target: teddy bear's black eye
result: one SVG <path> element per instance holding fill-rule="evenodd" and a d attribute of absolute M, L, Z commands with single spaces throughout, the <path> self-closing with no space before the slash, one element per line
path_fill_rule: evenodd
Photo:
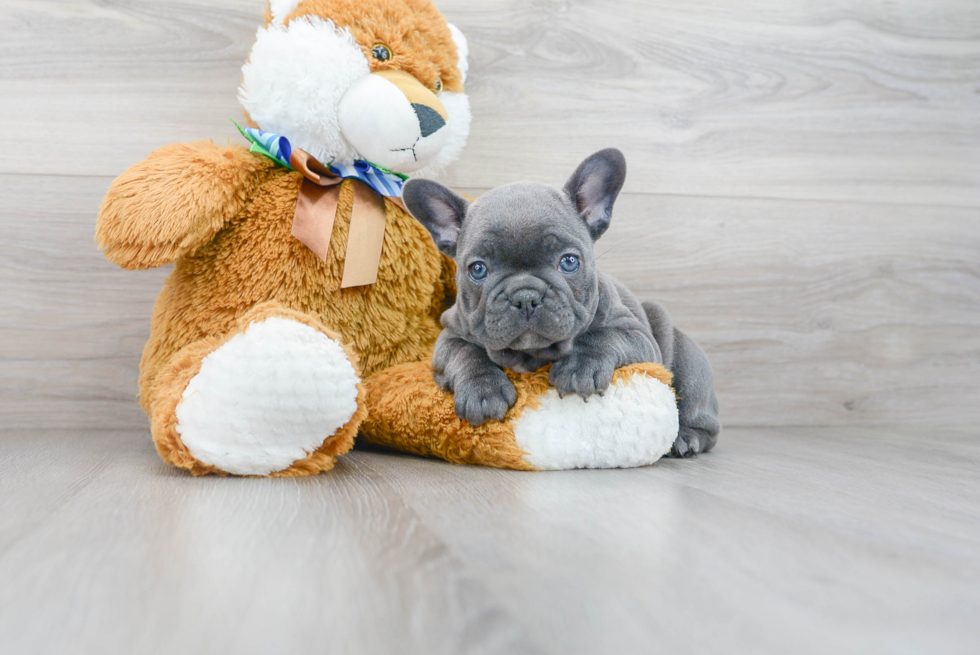
<path fill-rule="evenodd" d="M 476 282 L 480 282 L 487 278 L 488 274 L 488 268 L 484 262 L 478 261 L 470 265 L 469 270 L 469 275 L 472 280 Z"/>
<path fill-rule="evenodd" d="M 390 49 L 386 46 L 382 44 L 378 44 L 373 47 L 371 52 L 374 57 L 379 61 L 384 62 L 389 60 L 392 56 Z"/>
<path fill-rule="evenodd" d="M 569 254 L 562 257 L 559 264 L 559 267 L 562 272 L 570 274 L 576 272 L 580 266 L 580 262 L 578 257 L 574 255 Z"/>
<path fill-rule="evenodd" d="M 442 92 L 444 87 L 443 83 L 441 79 L 438 79 L 431 89 L 436 95 Z"/>

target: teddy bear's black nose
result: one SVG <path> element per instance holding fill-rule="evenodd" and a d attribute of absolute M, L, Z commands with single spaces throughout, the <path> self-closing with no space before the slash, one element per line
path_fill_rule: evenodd
<path fill-rule="evenodd" d="M 439 113 L 426 105 L 413 103 L 412 106 L 418 118 L 421 130 L 422 138 L 427 137 L 436 132 L 446 125 L 445 121 Z"/>

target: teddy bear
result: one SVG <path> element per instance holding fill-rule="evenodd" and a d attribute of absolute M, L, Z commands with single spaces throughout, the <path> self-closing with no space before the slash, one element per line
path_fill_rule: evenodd
<path fill-rule="evenodd" d="M 676 434 L 676 411 L 667 370 L 649 364 L 618 373 L 620 397 L 609 393 L 612 414 L 555 404 L 539 375 L 515 376 L 521 396 L 510 423 L 473 428 L 451 417 L 451 400 L 432 383 L 429 365 L 442 311 L 453 301 L 455 267 L 399 200 L 401 184 L 410 176 L 436 176 L 461 155 L 472 119 L 464 86 L 468 69 L 466 38 L 427 0 L 270 0 L 242 75 L 239 97 L 247 125 L 239 127 L 252 147 L 204 142 L 164 146 L 114 180 L 98 213 L 96 240 L 107 259 L 128 270 L 174 265 L 155 305 L 149 339 L 140 364 L 140 404 L 149 416 L 153 440 L 162 459 L 193 474 L 293 477 L 327 472 L 352 447 L 356 436 L 409 452 L 460 462 L 521 469 L 644 464 L 663 456 Z M 599 438 L 611 431 L 628 437 L 571 448 L 561 445 L 565 431 L 593 429 Z M 642 395 L 640 380 L 650 383 L 658 416 L 628 410 Z M 659 436 L 650 439 L 651 419 Z"/>

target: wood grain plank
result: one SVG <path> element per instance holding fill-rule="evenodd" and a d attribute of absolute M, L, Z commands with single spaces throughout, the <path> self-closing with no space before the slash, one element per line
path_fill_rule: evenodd
<path fill-rule="evenodd" d="M 824 429 L 732 430 L 715 453 L 690 461 L 664 461 L 647 469 L 530 474 L 484 469 L 372 452 L 353 452 L 331 473 L 305 480 L 197 479 L 164 466 L 141 435 L 132 433 L 33 431 L 6 435 L 0 454 L 0 624 L 5 651 L 47 653 L 289 652 L 420 653 L 707 653 L 973 653 L 980 640 L 974 618 L 980 609 L 980 491 L 973 482 L 980 455 L 976 432 L 947 434 L 942 440 L 924 431 L 838 428 Z"/>
<path fill-rule="evenodd" d="M 0 215 L 0 347 L 0 403 L 10 426 L 37 424 L 68 427 L 80 424 L 103 428 L 144 427 L 147 421 L 136 400 L 139 356 L 148 337 L 153 304 L 169 269 L 128 273 L 107 262 L 94 246 L 94 227 L 98 206 L 110 180 L 96 177 L 40 176 L 3 176 Z"/>
<path fill-rule="evenodd" d="M 873 430 L 733 430 L 715 453 L 693 462 L 664 461 L 650 468 L 594 476 L 587 472 L 542 476 L 509 475 L 502 485 L 491 472 L 446 468 L 448 479 L 432 479 L 443 468 L 404 456 L 397 467 L 369 460 L 420 515 L 444 530 L 438 534 L 459 552 L 473 552 L 498 595 L 518 600 L 520 612 L 547 633 L 557 652 L 662 652 L 799 653 L 887 652 L 886 641 L 897 651 L 966 652 L 977 640 L 967 607 L 975 607 L 980 568 L 975 527 L 980 500 L 971 473 L 979 454 L 974 432 L 946 441 L 930 457 L 931 436 Z M 933 630 L 932 620 L 943 622 L 950 631 Z M 918 594 L 907 592 L 928 578 Z"/>
<path fill-rule="evenodd" d="M 980 420 L 980 238 L 974 210 L 772 200 L 712 199 L 626 194 L 619 202 L 611 231 L 596 245 L 600 264 L 644 298 L 664 302 L 678 323 L 706 348 L 714 367 L 727 425 L 915 424 L 937 428 L 973 425 Z M 135 401 L 138 360 L 148 334 L 152 304 L 168 271 L 125 272 L 104 261 L 92 242 L 94 218 L 107 178 L 0 176 L 6 199 L 0 213 L 0 393 L 0 420 L 10 427 L 95 427 L 145 429 L 146 422 Z"/>
<path fill-rule="evenodd" d="M 445 0 L 440 8 L 469 34 L 474 55 L 470 88 L 476 118 L 469 149 L 448 180 L 457 186 L 488 187 L 526 177 L 557 182 L 588 152 L 615 144 L 626 152 L 632 165 L 629 191 L 706 196 L 741 196 L 980 206 L 980 5 L 970 0 L 832 0 L 816 3 L 751 0 L 734 5 L 716 0 L 689 2 L 493 0 L 479 3 Z M 152 149 L 173 141 L 236 137 L 226 117 L 241 115 L 234 94 L 264 3 L 259 0 L 81 2 L 0 3 L 0 78 L 5 86 L 0 121 L 17 136 L 17 146 L 0 151 L 0 172 L 117 175 Z"/>
<path fill-rule="evenodd" d="M 715 0 L 664 3 L 599 1 L 526 3 L 515 0 L 503 8 L 463 2 L 442 7 L 447 13 L 458 7 L 475 43 L 478 61 L 488 62 L 474 73 L 476 129 L 468 154 L 507 164 L 494 170 L 457 168 L 456 183 L 491 187 L 517 177 L 544 177 L 558 183 L 565 169 L 593 150 L 613 145 L 625 150 L 634 170 L 627 187 L 631 191 L 707 196 L 742 196 L 978 205 L 977 176 L 980 169 L 980 131 L 974 119 L 980 109 L 980 6 L 971 2 L 786 2 L 755 0 L 733 4 Z"/>
<path fill-rule="evenodd" d="M 469 565 L 448 549 L 388 487 L 344 461 L 331 476 L 301 481 L 194 479 L 164 467 L 148 442 L 132 434 L 94 433 L 73 437 L 58 433 L 6 436 L 0 460 L 0 580 L 0 619 L 5 653 L 116 653 L 311 652 L 390 653 L 544 653 L 521 623 L 481 582 L 468 574 Z"/>
<path fill-rule="evenodd" d="M 975 211 L 808 202 L 701 199 L 628 195 L 618 205 L 613 227 L 597 247 L 600 263 L 642 298 L 661 301 L 673 314 L 676 324 L 705 346 L 715 368 L 724 417 L 734 425 L 902 424 L 965 426 L 980 418 L 980 239 Z"/>
<path fill-rule="evenodd" d="M 381 460 L 362 460 L 379 473 L 455 551 L 471 553 L 499 597 L 509 598 L 556 652 L 782 653 L 970 652 L 980 641 L 972 616 L 978 603 L 980 499 L 972 474 L 980 456 L 975 430 L 937 441 L 930 434 L 860 429 L 808 430 L 738 430 L 732 430 L 716 452 L 692 462 L 666 460 L 645 469 L 615 472 L 564 472 L 552 477 L 476 470 L 401 457 L 397 466 Z"/>

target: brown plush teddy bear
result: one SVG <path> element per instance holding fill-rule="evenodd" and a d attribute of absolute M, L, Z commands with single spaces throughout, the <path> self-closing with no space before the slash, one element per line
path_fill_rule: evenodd
<path fill-rule="evenodd" d="M 108 259 L 130 270 L 176 263 L 156 306 L 151 335 L 141 363 L 140 392 L 158 450 L 165 460 L 196 473 L 221 472 L 245 475 L 304 475 L 330 469 L 337 456 L 349 450 L 366 411 L 360 379 L 397 364 L 425 360 L 438 333 L 438 316 L 452 290 L 452 264 L 436 250 L 427 232 L 391 197 L 384 197 L 359 177 L 331 173 L 324 166 L 351 168 L 369 157 L 378 175 L 436 173 L 460 155 L 469 130 L 469 107 L 464 91 L 465 41 L 428 0 L 272 0 L 243 74 L 240 97 L 251 124 L 287 137 L 294 151 L 305 152 L 328 186 L 319 184 L 309 166 L 290 168 L 238 146 L 221 147 L 209 142 L 165 146 L 115 180 L 104 201 L 97 224 L 97 240 Z M 301 240 L 293 235 L 299 218 L 313 235 Z"/>
<path fill-rule="evenodd" d="M 647 427 L 626 429 L 627 450 L 597 457 L 595 443 L 571 455 L 550 423 L 532 422 L 521 439 L 516 422 L 471 429 L 451 415 L 451 400 L 432 383 L 428 362 L 439 329 L 438 318 L 453 296 L 454 267 L 399 201 L 401 183 L 408 176 L 436 175 L 461 154 L 469 131 L 469 104 L 463 87 L 467 71 L 465 38 L 426 0 L 272 0 L 244 70 L 240 96 L 250 128 L 242 128 L 253 148 L 202 143 L 166 145 L 113 182 L 99 213 L 96 238 L 106 257 L 126 269 L 142 269 L 174 263 L 174 270 L 156 304 L 150 337 L 141 362 L 140 395 L 158 451 L 165 461 L 198 474 L 216 473 L 255 476 L 301 476 L 328 470 L 352 445 L 360 427 L 367 438 L 396 448 L 457 461 L 515 468 L 562 468 L 650 463 L 665 453 L 677 432 L 668 372 L 654 365 L 619 373 L 624 391 L 629 380 L 648 380 L 666 413 L 661 437 L 650 442 Z M 548 399 L 546 378 L 530 375 L 518 384 L 521 399 L 511 415 L 580 416 Z M 617 416 L 636 399 L 635 389 L 618 401 Z"/>

